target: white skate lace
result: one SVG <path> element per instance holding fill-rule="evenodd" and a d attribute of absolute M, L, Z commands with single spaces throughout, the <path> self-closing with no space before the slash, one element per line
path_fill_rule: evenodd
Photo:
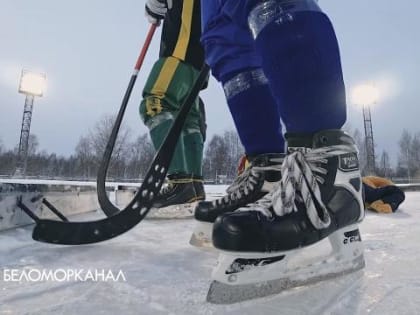
<path fill-rule="evenodd" d="M 237 176 L 234 180 L 231 185 L 230 184 L 226 190 L 227 194 L 229 194 L 233 193 L 241 187 L 244 181 L 250 176 L 251 170 L 252 167 L 249 167 L 242 171 L 240 175 Z"/>
<path fill-rule="evenodd" d="M 240 175 L 236 177 L 234 181 L 227 189 L 227 195 L 219 199 L 217 199 L 212 202 L 214 206 L 217 206 L 224 203 L 227 203 L 231 200 L 236 200 L 240 199 L 244 196 L 248 196 L 255 188 L 258 184 L 258 180 L 262 172 L 272 170 L 279 171 L 279 166 L 272 165 L 274 166 L 267 166 L 263 167 L 257 166 L 251 166 L 244 170 Z"/>
<path fill-rule="evenodd" d="M 304 153 L 297 151 L 286 156 L 281 168 L 282 179 L 275 186 L 273 190 L 255 203 L 247 205 L 247 206 L 238 210 L 245 211 L 254 210 L 259 211 L 269 218 L 273 218 L 272 208 L 276 216 L 282 216 L 298 211 L 295 201 L 299 201 L 304 204 L 308 218 L 315 228 L 320 229 L 328 227 L 331 221 L 330 216 L 322 200 L 319 185 L 325 182 L 322 176 L 327 174 L 326 168 L 322 166 L 328 163 L 328 158 L 357 151 L 355 145 L 335 145 L 311 150 L 311 151 Z"/>

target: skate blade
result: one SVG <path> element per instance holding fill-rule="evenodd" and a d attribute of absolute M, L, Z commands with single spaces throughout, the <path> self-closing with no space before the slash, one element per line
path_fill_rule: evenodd
<path fill-rule="evenodd" d="M 197 221 L 196 226 L 192 234 L 190 241 L 190 245 L 197 247 L 197 248 L 205 250 L 214 249 L 212 241 L 212 232 L 213 224 L 211 223 Z"/>
<path fill-rule="evenodd" d="M 193 218 L 194 210 L 197 203 L 193 201 L 192 203 L 169 206 L 161 208 L 152 208 L 146 217 L 146 219 L 157 220 L 180 219 L 189 219 Z"/>
<path fill-rule="evenodd" d="M 358 271 L 364 268 L 365 264 L 363 254 L 352 260 L 349 265 L 342 269 L 322 274 L 314 274 L 310 271 L 304 272 L 301 274 L 283 278 L 268 281 L 260 283 L 233 285 L 225 284 L 216 280 L 211 283 L 207 297 L 208 302 L 216 304 L 230 304 L 268 296 L 277 294 L 287 289 L 316 283 L 338 277 Z M 361 271 L 359 275 L 363 275 Z"/>

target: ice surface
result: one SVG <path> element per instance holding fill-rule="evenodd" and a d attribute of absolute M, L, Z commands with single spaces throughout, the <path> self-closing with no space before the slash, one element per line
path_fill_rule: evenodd
<path fill-rule="evenodd" d="M 31 238 L 31 227 L 21 228 L 0 233 L 0 267 L 23 270 L 30 268 L 54 270 L 59 268 L 70 269 L 109 269 L 116 273 L 122 269 L 128 281 L 122 282 L 6 282 L 0 277 L 0 314 L 200 314 L 399 314 L 420 314 L 420 192 L 408 192 L 406 200 L 397 213 L 389 215 L 368 213 L 361 227 L 365 248 L 366 268 L 363 272 L 301 288 L 296 288 L 271 297 L 230 305 L 213 305 L 205 302 L 211 271 L 217 259 L 217 253 L 199 251 L 188 244 L 194 224 L 193 220 L 148 220 L 141 223 L 132 230 L 118 238 L 104 243 L 84 246 L 56 246 L 33 242 Z M 226 186 L 213 187 L 212 193 L 223 192 Z"/>

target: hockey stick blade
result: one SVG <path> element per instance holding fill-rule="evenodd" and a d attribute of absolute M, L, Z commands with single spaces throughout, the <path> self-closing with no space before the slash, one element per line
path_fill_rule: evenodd
<path fill-rule="evenodd" d="M 64 222 L 42 219 L 38 220 L 32 234 L 33 239 L 39 241 L 48 243 L 68 245 L 77 245 L 95 243 L 107 240 L 115 237 L 124 233 L 142 221 L 149 211 L 153 203 L 154 196 L 158 194 L 166 176 L 167 170 L 171 160 L 180 134 L 189 111 L 201 88 L 207 79 L 209 71 L 209 67 L 205 65 L 181 108 L 167 136 L 162 144 L 153 161 L 138 192 L 125 209 L 110 217 L 96 221 L 78 222 Z"/>
<path fill-rule="evenodd" d="M 236 285 L 230 285 L 217 281 L 213 281 L 210 286 L 207 297 L 208 302 L 216 304 L 231 304 L 272 295 L 277 294 L 287 289 L 316 283 L 322 281 L 327 280 L 355 272 L 364 268 L 365 264 L 363 254 L 354 259 L 350 267 L 349 265 L 344 269 L 323 274 L 313 275 L 315 274 L 299 275 L 298 277 L 282 278 L 259 283 Z"/>

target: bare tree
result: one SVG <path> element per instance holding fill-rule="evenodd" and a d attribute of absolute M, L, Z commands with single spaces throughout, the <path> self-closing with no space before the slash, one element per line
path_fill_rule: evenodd
<path fill-rule="evenodd" d="M 221 135 L 214 135 L 211 139 L 207 146 L 205 153 L 205 157 L 203 161 L 203 174 L 205 178 L 214 180 L 216 182 L 218 175 L 227 175 L 227 166 L 229 162 L 227 158 L 228 146 Z"/>
<path fill-rule="evenodd" d="M 400 148 L 398 164 L 400 169 L 405 169 L 405 172 L 408 179 L 410 181 L 412 177 L 413 160 L 412 149 L 412 142 L 413 138 L 411 134 L 406 130 L 403 130 L 403 132 L 399 141 L 399 146 Z"/>
<path fill-rule="evenodd" d="M 131 178 L 136 179 L 144 177 L 153 159 L 155 152 L 154 147 L 147 133 L 138 136 L 134 142 L 130 146 L 130 150 L 128 156 L 128 174 Z"/>
<path fill-rule="evenodd" d="M 377 171 L 378 171 L 378 175 L 385 177 L 391 177 L 392 175 L 392 169 L 390 163 L 390 158 L 388 153 L 386 152 L 388 151 L 383 150 L 381 155 L 380 160 Z"/>
<path fill-rule="evenodd" d="M 80 175 L 85 178 L 90 178 L 92 174 L 92 171 L 95 166 L 95 158 L 91 144 L 91 140 L 87 137 L 83 136 L 81 136 L 75 150 L 76 152 L 76 156 L 78 160 L 79 164 L 79 168 L 78 168 L 81 173 Z"/>
<path fill-rule="evenodd" d="M 88 137 L 92 150 L 96 166 L 97 167 L 102 159 L 105 148 L 110 136 L 115 119 L 115 115 L 103 115 L 100 119 L 89 133 Z M 128 154 L 130 137 L 130 129 L 124 126 L 123 125 L 120 129 L 113 152 L 108 175 L 119 178 L 124 177 L 124 173 L 126 168 L 126 155 Z"/>
<path fill-rule="evenodd" d="M 413 177 L 418 178 L 419 178 L 420 174 L 420 133 L 416 133 L 413 137 L 412 139 L 411 146 L 411 170 Z"/>
<path fill-rule="evenodd" d="M 17 158 L 17 153 L 12 150 L 8 150 L 0 154 L 0 175 L 12 175 L 15 169 L 15 162 Z"/>
<path fill-rule="evenodd" d="M 244 153 L 244 149 L 241 143 L 238 135 L 236 131 L 231 130 L 225 132 L 223 137 L 227 148 L 226 157 L 226 174 L 230 180 L 237 176 L 237 166 L 239 161 L 241 157 Z"/>
<path fill-rule="evenodd" d="M 34 134 L 30 134 L 28 140 L 28 156 L 34 156 L 37 152 L 39 146 L 39 142 L 38 137 Z"/>
<path fill-rule="evenodd" d="M 92 148 L 95 156 L 101 159 L 105 149 L 107 143 L 110 137 L 112 129 L 115 119 L 115 115 L 105 115 L 101 117 L 90 131 L 89 134 L 89 138 L 91 142 Z M 130 132 L 127 127 L 121 126 L 114 149 L 113 153 L 113 157 L 118 157 L 123 151 L 124 146 L 127 142 Z"/>
<path fill-rule="evenodd" d="M 34 134 L 30 134 L 28 140 L 27 162 L 26 170 L 26 174 L 29 175 L 40 175 L 40 168 L 42 168 L 42 159 L 39 155 L 37 151 L 38 151 L 39 143 L 38 137 Z"/>

